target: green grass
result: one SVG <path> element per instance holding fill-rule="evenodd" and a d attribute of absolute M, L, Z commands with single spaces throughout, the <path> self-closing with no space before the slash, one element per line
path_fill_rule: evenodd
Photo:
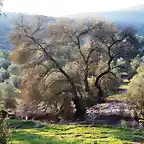
<path fill-rule="evenodd" d="M 28 128 L 33 127 L 35 124 L 36 123 L 32 121 L 28 121 L 16 120 L 15 119 L 9 120 L 8 118 L 7 123 L 9 127 L 12 127 L 16 128 L 14 127 Z"/>
<path fill-rule="evenodd" d="M 124 85 L 122 85 L 118 88 L 124 89 L 128 89 L 128 85 L 126 84 Z"/>
<path fill-rule="evenodd" d="M 130 81 L 128 79 L 124 79 L 123 82 L 125 82 L 129 83 Z"/>
<path fill-rule="evenodd" d="M 11 136 L 9 144 L 92 144 L 96 142 L 100 144 L 104 144 L 108 143 L 115 144 L 122 144 L 125 142 L 129 142 L 141 140 L 144 136 L 144 132 L 142 131 L 126 128 L 121 128 L 111 127 L 99 125 L 88 126 L 84 125 L 58 125 L 48 124 L 48 125 L 42 128 L 29 128 L 13 130 L 12 136 Z M 20 121 L 13 120 L 9 121 L 10 125 L 15 125 L 25 123 L 25 122 Z M 29 127 L 31 124 L 30 122 Z"/>
<path fill-rule="evenodd" d="M 126 98 L 126 94 L 116 94 L 109 96 L 105 99 L 108 100 L 116 98 Z"/>
<path fill-rule="evenodd" d="M 125 72 L 122 72 L 119 74 L 123 75 L 127 75 L 129 73 Z"/>

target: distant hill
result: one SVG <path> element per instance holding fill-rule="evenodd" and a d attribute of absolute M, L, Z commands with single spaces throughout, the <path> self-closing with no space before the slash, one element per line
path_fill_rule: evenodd
<path fill-rule="evenodd" d="M 114 22 L 124 23 L 129 24 L 135 23 L 136 24 L 141 24 L 143 23 L 144 25 L 144 20 L 143 18 L 144 14 L 144 10 L 125 10 L 121 11 L 117 11 L 103 12 L 95 12 L 85 13 L 73 15 L 67 16 L 65 17 L 74 18 L 84 18 L 88 17 L 95 18 L 100 18 L 110 20 Z"/>
<path fill-rule="evenodd" d="M 72 19 L 75 18 L 89 18 L 87 17 L 94 18 L 103 19 L 112 21 L 114 24 L 124 26 L 130 25 L 135 27 L 138 31 L 139 34 L 144 35 L 144 17 L 143 19 L 144 15 L 144 5 L 141 5 L 127 9 L 117 11 L 101 12 L 91 12 L 78 14 L 65 16 L 66 17 L 68 17 Z"/>
<path fill-rule="evenodd" d="M 65 16 L 63 16 L 71 19 L 78 18 L 86 18 L 90 17 L 99 19 L 103 19 L 112 21 L 115 25 L 123 26 L 124 27 L 128 25 L 134 26 L 137 30 L 140 35 L 144 35 L 144 17 L 143 19 L 144 13 L 144 5 L 141 5 L 127 9 L 119 11 L 103 12 L 99 12 L 85 13 L 73 15 Z M 7 50 L 8 50 L 12 47 L 7 39 L 7 35 L 12 29 L 14 25 L 15 20 L 20 16 L 21 16 L 22 13 L 5 13 L 5 15 L 0 16 L 0 48 Z M 34 19 L 35 15 L 33 15 L 23 14 L 25 18 L 29 21 L 31 21 Z M 56 18 L 52 17 L 47 17 L 46 20 L 45 24 L 46 24 L 50 21 L 51 21 L 55 22 Z"/>
<path fill-rule="evenodd" d="M 33 21 L 36 15 L 31 15 L 19 13 L 5 13 L 1 15 L 0 18 L 0 49 L 10 50 L 11 46 L 10 42 L 7 39 L 7 35 L 12 29 L 16 20 L 22 15 L 23 15 L 25 19 L 31 22 L 32 21 Z M 45 22 L 46 24 L 50 21 L 55 21 L 55 18 L 51 17 L 47 17 Z"/>

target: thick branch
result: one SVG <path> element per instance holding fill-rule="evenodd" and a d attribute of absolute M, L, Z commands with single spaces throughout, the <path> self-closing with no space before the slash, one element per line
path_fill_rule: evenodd
<path fill-rule="evenodd" d="M 114 41 L 113 42 L 109 47 L 108 44 L 107 44 L 101 39 L 107 48 L 108 52 L 109 59 L 107 64 L 108 66 L 106 70 L 98 75 L 96 78 L 95 85 L 96 89 L 97 87 L 99 91 L 100 96 L 99 94 L 99 101 L 101 101 L 101 99 L 103 96 L 102 90 L 100 85 L 100 81 L 103 76 L 107 74 L 111 71 L 111 62 L 113 61 L 114 57 L 111 53 L 111 48 L 116 44 L 122 41 L 123 41 L 126 36 L 122 37 L 121 39 Z"/>
<path fill-rule="evenodd" d="M 74 83 L 70 77 L 60 66 L 53 57 L 49 55 L 46 51 L 46 49 L 38 42 L 37 41 L 34 37 L 29 37 L 31 36 L 25 35 L 33 41 L 33 42 L 37 44 L 44 53 L 46 55 L 47 59 L 50 59 L 56 66 L 61 73 L 67 78 L 71 85 L 75 96 L 77 97 L 77 92 L 76 87 Z M 45 47 L 50 47 L 48 45 Z"/>

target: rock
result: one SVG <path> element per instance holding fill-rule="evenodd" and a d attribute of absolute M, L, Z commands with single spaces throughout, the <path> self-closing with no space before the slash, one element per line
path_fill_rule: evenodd
<path fill-rule="evenodd" d="M 48 125 L 48 122 L 43 122 L 43 125 Z"/>
<path fill-rule="evenodd" d="M 130 110 L 129 112 L 128 105 L 125 100 L 121 100 L 121 102 L 118 98 L 118 100 L 113 99 L 115 100 L 112 100 L 102 104 L 98 104 L 92 107 L 87 109 L 86 120 L 88 122 L 95 123 L 99 123 L 112 124 L 112 123 L 116 125 L 120 125 L 120 121 L 123 119 L 127 120 L 125 121 L 130 120 L 131 122 Z"/>
<path fill-rule="evenodd" d="M 59 123 L 60 124 L 65 124 L 65 120 L 63 119 L 61 119 Z"/>
<path fill-rule="evenodd" d="M 32 127 L 35 128 L 41 128 L 43 126 L 38 123 L 37 122 L 35 126 Z"/>

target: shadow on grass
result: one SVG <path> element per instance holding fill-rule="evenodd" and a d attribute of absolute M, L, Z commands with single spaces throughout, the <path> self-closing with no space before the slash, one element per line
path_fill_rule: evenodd
<path fill-rule="evenodd" d="M 12 144 L 16 143 L 15 142 L 27 144 L 68 144 L 68 142 L 63 141 L 65 140 L 60 140 L 55 137 L 56 136 L 51 137 L 47 136 L 42 136 L 38 134 L 32 134 L 25 132 L 16 132 L 12 138 L 13 139 L 9 141 L 13 143 Z"/>
<path fill-rule="evenodd" d="M 35 126 L 35 122 L 30 121 L 26 121 L 11 119 L 13 120 L 6 120 L 8 126 L 14 128 L 19 129 L 17 128 L 21 129 L 28 128 L 33 128 L 31 127 Z"/>
<path fill-rule="evenodd" d="M 124 128 L 120 128 L 117 133 L 114 134 L 115 137 L 122 140 L 126 140 L 134 142 L 144 142 L 144 130 L 141 130 L 141 131 L 137 129 L 134 129 L 130 128 L 132 129 L 128 128 L 130 129 L 126 128 L 128 129 Z"/>
<path fill-rule="evenodd" d="M 111 138 L 114 142 L 117 142 L 117 140 L 121 141 L 136 142 L 144 142 L 144 130 L 141 130 L 129 128 L 124 128 L 113 126 L 107 126 L 103 124 L 97 124 L 93 125 L 87 124 L 80 124 L 64 125 L 48 124 L 48 125 L 42 128 L 33 128 L 26 130 L 28 129 L 21 129 L 14 131 L 12 138 L 12 140 L 13 144 L 17 143 L 24 144 L 80 144 L 89 140 L 89 144 L 90 143 L 95 140 L 95 141 L 100 140 L 108 140 L 108 142 Z"/>
<path fill-rule="evenodd" d="M 113 137 L 118 139 L 121 140 L 132 142 L 144 142 L 144 128 L 141 130 L 134 128 L 136 129 L 132 128 L 126 128 L 111 126 L 96 124 L 94 125 L 88 125 L 85 127 L 89 127 L 102 128 L 103 132 L 102 130 L 101 134 L 106 135 L 110 136 L 108 137 Z M 82 126 L 81 124 L 80 127 Z M 84 128 L 84 125 L 83 126 Z M 108 129 L 110 130 L 107 130 Z"/>

